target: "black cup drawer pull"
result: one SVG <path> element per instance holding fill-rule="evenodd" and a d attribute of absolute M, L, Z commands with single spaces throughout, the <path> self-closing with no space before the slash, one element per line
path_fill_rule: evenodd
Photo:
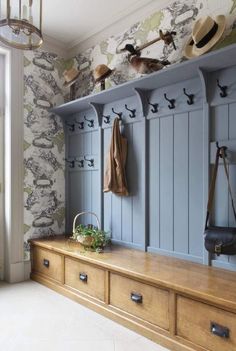
<path fill-rule="evenodd" d="M 50 263 L 49 260 L 45 259 L 43 261 L 43 265 L 47 268 L 49 268 Z"/>
<path fill-rule="evenodd" d="M 210 329 L 212 334 L 216 335 L 223 338 L 229 338 L 230 330 L 226 327 L 225 327 L 213 322 L 211 322 L 211 327 Z"/>
<path fill-rule="evenodd" d="M 80 273 L 79 275 L 79 279 L 83 282 L 87 282 L 88 278 L 87 274 L 83 273 Z"/>
<path fill-rule="evenodd" d="M 136 303 L 141 303 L 143 302 L 143 298 L 141 294 L 135 293 L 131 293 L 131 300 Z"/>

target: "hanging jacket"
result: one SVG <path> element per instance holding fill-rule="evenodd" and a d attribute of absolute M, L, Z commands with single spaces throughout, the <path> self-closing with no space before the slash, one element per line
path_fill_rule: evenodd
<path fill-rule="evenodd" d="M 121 196 L 125 196 L 129 195 L 128 190 L 126 176 L 125 172 L 125 168 L 127 156 L 127 139 L 121 135 L 119 124 L 119 120 L 117 117 L 114 121 L 112 133 L 112 137 L 109 151 L 107 156 L 107 160 L 105 173 L 104 178 L 104 192 L 108 192 L 110 191 L 116 194 Z"/>

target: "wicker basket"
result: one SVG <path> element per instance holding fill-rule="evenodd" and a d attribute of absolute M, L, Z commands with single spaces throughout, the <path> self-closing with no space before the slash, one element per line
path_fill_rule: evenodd
<path fill-rule="evenodd" d="M 86 247 L 91 247 L 93 243 L 93 238 L 92 236 L 88 236 L 78 235 L 77 237 L 77 241 L 81 244 Z M 73 234 L 75 234 L 76 222 L 79 217 L 83 215 L 91 214 L 91 215 L 95 216 L 97 222 L 97 226 L 100 231 L 101 227 L 100 222 L 96 214 L 92 212 L 80 212 L 82 213 L 77 214 L 74 219 L 73 222 Z"/>

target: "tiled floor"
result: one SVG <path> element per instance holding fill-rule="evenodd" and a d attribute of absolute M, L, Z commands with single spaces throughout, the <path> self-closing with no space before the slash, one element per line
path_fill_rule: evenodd
<path fill-rule="evenodd" d="M 102 351 L 168 351 L 168 350 L 127 329 L 72 301 L 58 294 L 43 286 L 31 281 L 12 285 L 0 283 L 0 351 L 7 351 Z"/>

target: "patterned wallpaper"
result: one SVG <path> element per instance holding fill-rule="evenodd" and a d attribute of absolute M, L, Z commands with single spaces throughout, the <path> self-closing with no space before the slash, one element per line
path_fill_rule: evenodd
<path fill-rule="evenodd" d="M 168 30 L 172 30 L 177 32 L 175 39 L 177 50 L 175 51 L 172 45 L 164 47 L 163 42 L 159 42 L 149 47 L 142 51 L 142 56 L 150 57 L 160 59 L 167 59 L 172 63 L 176 63 L 183 60 L 183 47 L 191 34 L 193 22 L 200 17 L 207 15 L 213 16 L 219 14 L 225 14 L 228 19 L 228 27 L 223 40 L 215 48 L 219 48 L 232 43 L 236 42 L 236 0 L 226 0 L 222 1 L 218 0 L 179 0 L 160 11 L 155 12 L 144 20 L 134 24 L 126 31 L 116 36 L 113 36 L 82 53 L 78 54 L 74 59 L 74 65 L 79 67 L 83 64 L 87 63 L 87 68 L 82 70 L 80 78 L 77 83 L 77 97 L 88 95 L 99 91 L 99 86 L 94 86 L 92 71 L 98 64 L 105 64 L 115 70 L 112 76 L 106 80 L 106 88 L 122 83 L 140 76 L 130 66 L 128 62 L 126 53 L 118 54 L 116 53 L 128 43 L 139 46 L 159 36 L 159 29 Z"/>
<path fill-rule="evenodd" d="M 60 118 L 48 112 L 48 108 L 54 105 L 58 105 L 68 99 L 68 91 L 63 90 L 63 70 L 83 65 L 85 66 L 77 83 L 77 97 L 83 96 L 97 92 L 100 87 L 94 86 L 92 71 L 97 65 L 103 63 L 115 70 L 113 74 L 106 82 L 106 88 L 123 83 L 138 76 L 129 65 L 126 54 L 116 54 L 127 42 L 137 46 L 157 37 L 159 29 L 177 31 L 175 41 L 177 48 L 176 52 L 171 45 L 167 47 L 160 42 L 149 47 L 143 51 L 141 55 L 161 59 L 168 59 L 172 64 L 184 60 L 182 50 L 191 33 L 192 23 L 199 17 L 206 15 L 225 14 L 228 18 L 228 29 L 223 40 L 215 48 L 219 48 L 236 42 L 236 0 L 177 0 L 170 6 L 154 13 L 143 21 L 134 24 L 126 31 L 116 36 L 111 37 L 71 59 L 66 61 L 52 53 L 39 51 L 33 52 L 25 52 L 25 111 L 24 115 L 25 131 L 24 155 L 25 175 L 25 210 L 24 214 L 25 232 L 25 248 L 26 258 L 29 258 L 27 239 L 34 237 L 64 233 L 65 202 L 64 185 L 64 136 Z"/>
<path fill-rule="evenodd" d="M 64 103 L 64 94 L 62 74 L 69 62 L 66 62 L 53 53 L 38 51 L 33 52 L 25 52 L 24 59 L 24 79 L 25 83 L 24 104 L 24 167 L 25 171 L 24 188 L 24 195 L 25 207 L 24 211 L 25 251 L 26 260 L 29 254 L 27 240 L 30 238 L 64 233 L 65 204 L 64 183 L 64 137 L 62 123 L 60 118 L 48 112 L 48 108 Z"/>

